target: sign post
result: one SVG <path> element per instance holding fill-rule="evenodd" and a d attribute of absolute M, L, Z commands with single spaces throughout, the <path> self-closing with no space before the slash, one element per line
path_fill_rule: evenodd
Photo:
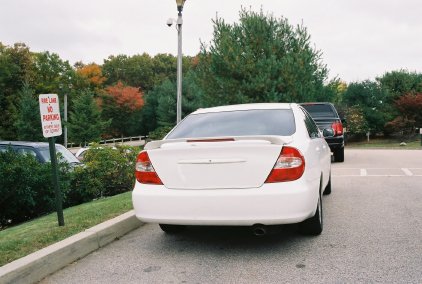
<path fill-rule="evenodd" d="M 39 101 L 41 120 L 43 135 L 46 138 L 48 138 L 49 144 L 50 156 L 52 168 L 52 183 L 55 190 L 56 204 L 56 209 L 58 218 L 58 222 L 59 226 L 64 226 L 64 220 L 62 204 L 62 195 L 59 187 L 59 183 L 57 161 L 56 151 L 55 144 L 55 136 L 60 136 L 62 133 L 61 121 L 60 116 L 59 102 L 57 94 L 40 94 L 39 97 Z"/>

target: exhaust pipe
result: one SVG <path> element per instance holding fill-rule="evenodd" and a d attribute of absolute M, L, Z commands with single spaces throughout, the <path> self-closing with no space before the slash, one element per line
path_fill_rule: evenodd
<path fill-rule="evenodd" d="M 265 226 L 261 224 L 255 224 L 254 226 L 253 224 L 252 231 L 255 236 L 262 236 L 266 235 L 267 231 Z"/>

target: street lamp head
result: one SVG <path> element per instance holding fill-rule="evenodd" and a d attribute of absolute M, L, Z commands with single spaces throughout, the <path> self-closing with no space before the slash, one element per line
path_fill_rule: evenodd
<path fill-rule="evenodd" d="M 180 13 L 183 9 L 184 4 L 186 0 L 176 0 L 177 8 Z"/>
<path fill-rule="evenodd" d="M 175 21 L 173 18 L 169 18 L 167 21 L 168 28 L 169 27 L 171 27 Z"/>

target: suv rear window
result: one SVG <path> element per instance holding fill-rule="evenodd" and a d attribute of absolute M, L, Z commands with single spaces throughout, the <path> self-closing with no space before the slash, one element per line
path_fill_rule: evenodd
<path fill-rule="evenodd" d="M 305 104 L 301 106 L 303 107 L 310 113 L 312 117 L 337 117 L 337 116 L 330 104 Z"/>
<path fill-rule="evenodd" d="M 233 111 L 209 113 L 194 114 L 187 117 L 168 135 L 167 139 L 186 138 L 208 137 L 231 136 L 269 135 L 290 136 L 296 132 L 294 116 L 292 110 L 288 109 L 267 109 L 265 110 L 251 110 Z"/>
<path fill-rule="evenodd" d="M 61 145 L 56 145 L 56 149 L 57 155 L 61 162 L 74 163 L 80 163 L 80 161 L 68 150 L 63 146 Z M 49 148 L 40 148 L 39 151 L 41 155 L 46 162 L 50 162 L 51 160 Z"/>

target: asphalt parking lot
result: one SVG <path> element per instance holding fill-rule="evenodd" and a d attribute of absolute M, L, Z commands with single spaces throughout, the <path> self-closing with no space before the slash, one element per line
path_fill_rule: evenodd
<path fill-rule="evenodd" d="M 297 234 L 295 225 L 273 227 L 265 237 L 252 236 L 248 228 L 226 227 L 192 227 L 177 235 L 165 235 L 155 224 L 148 224 L 44 279 L 41 283 L 422 283 L 422 150 L 347 150 L 344 163 L 334 163 L 332 170 L 333 193 L 323 198 L 325 227 L 321 237 L 307 237 Z"/>

